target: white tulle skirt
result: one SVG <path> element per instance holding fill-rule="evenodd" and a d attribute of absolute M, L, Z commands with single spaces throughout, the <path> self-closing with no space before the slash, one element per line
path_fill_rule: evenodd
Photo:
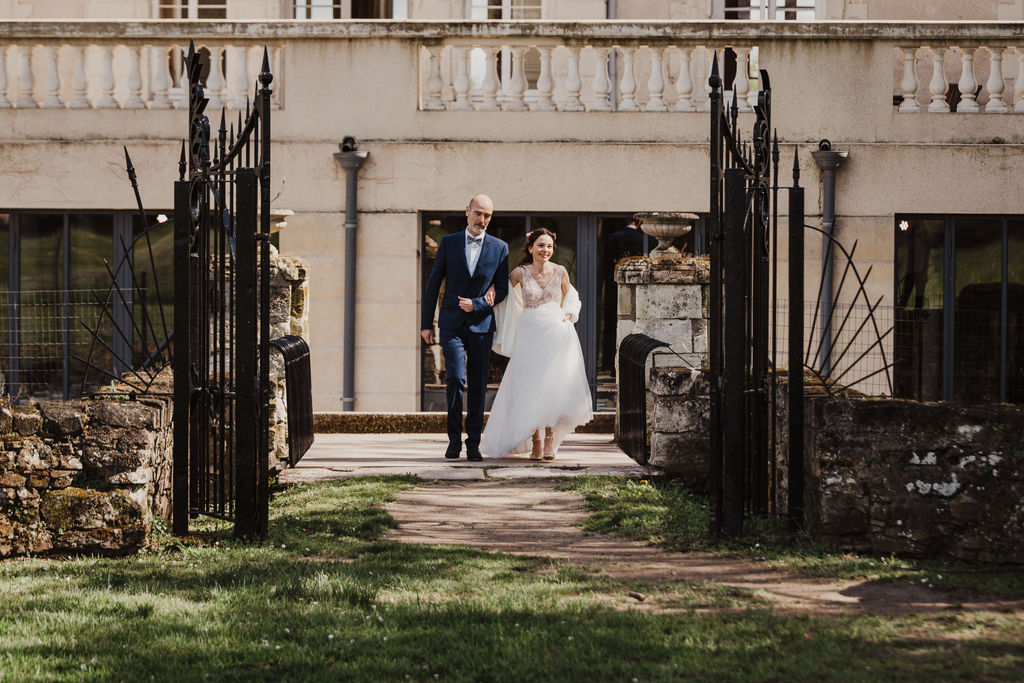
<path fill-rule="evenodd" d="M 508 365 L 493 403 L 480 445 L 481 452 L 490 457 L 501 457 L 514 453 L 522 453 L 531 451 L 533 433 L 539 428 L 544 435 L 544 427 L 552 427 L 554 450 L 578 426 L 593 419 L 592 400 L 580 344 L 574 325 L 568 321 L 563 322 L 564 312 L 557 303 L 552 302 L 537 308 L 524 310 L 518 319 L 514 345 Z"/>

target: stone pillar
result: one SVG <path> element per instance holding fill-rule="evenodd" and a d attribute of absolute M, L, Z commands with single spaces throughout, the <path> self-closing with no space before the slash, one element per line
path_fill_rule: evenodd
<path fill-rule="evenodd" d="M 669 344 L 669 349 L 656 349 L 648 359 L 649 376 L 656 374 L 649 368 L 673 368 L 687 372 L 707 366 L 707 318 L 710 276 L 709 261 L 705 258 L 677 257 L 635 257 L 624 259 L 617 266 L 615 276 L 618 287 L 616 348 L 628 334 L 641 333 Z M 658 436 L 660 415 L 668 416 L 664 409 L 659 410 L 657 402 L 661 398 L 648 391 L 647 415 L 652 445 L 650 464 L 669 470 L 671 443 Z"/>

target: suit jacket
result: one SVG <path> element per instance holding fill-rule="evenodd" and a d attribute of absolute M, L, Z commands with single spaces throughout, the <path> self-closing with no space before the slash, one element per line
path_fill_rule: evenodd
<path fill-rule="evenodd" d="M 496 329 L 492 306 L 482 297 L 492 284 L 495 289 L 495 305 L 507 297 L 509 285 L 508 272 L 508 247 L 506 243 L 486 232 L 474 273 L 470 275 L 465 252 L 465 230 L 443 236 L 438 246 L 437 253 L 426 287 L 422 304 L 421 329 L 431 329 L 441 283 L 445 281 L 445 289 L 438 316 L 439 329 L 456 330 L 467 324 L 471 332 L 480 333 L 492 332 Z M 464 312 L 458 305 L 458 296 L 473 299 L 473 312 Z"/>

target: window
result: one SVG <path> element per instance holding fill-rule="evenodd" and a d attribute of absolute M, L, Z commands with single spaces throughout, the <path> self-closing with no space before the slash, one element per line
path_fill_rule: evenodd
<path fill-rule="evenodd" d="M 197 19 L 225 19 L 227 15 L 227 0 L 157 0 L 157 16 L 161 19 L 176 19 L 180 20 Z"/>
<path fill-rule="evenodd" d="M 724 6 L 721 17 L 728 20 L 815 20 L 817 0 L 725 0 Z"/>
<path fill-rule="evenodd" d="M 318 20 L 351 19 L 390 19 L 396 16 L 403 17 L 407 15 L 407 0 L 291 0 L 293 8 L 293 17 L 297 19 Z"/>
<path fill-rule="evenodd" d="M 542 0 L 469 0 L 468 6 L 469 18 L 473 20 L 542 20 Z"/>
<path fill-rule="evenodd" d="M 1024 216 L 896 216 L 896 252 L 894 370 L 896 396 L 924 400 L 956 400 L 968 402 L 1024 402 Z"/>
<path fill-rule="evenodd" d="M 173 282 L 172 263 L 173 223 L 164 215 L 147 216 L 151 225 L 152 263 L 145 241 L 138 242 L 132 254 L 133 238 L 143 233 L 142 221 L 135 212 L 70 212 L 16 211 L 0 213 L 0 239 L 8 248 L 9 257 L 0 269 L 0 393 L 22 400 L 66 399 L 81 394 L 86 365 L 77 359 L 89 359 L 104 371 L 90 370 L 85 391 L 96 388 L 127 369 L 114 358 L 133 359 L 133 365 L 141 365 L 167 337 L 173 309 Z M 118 274 L 116 287 L 112 287 L 108 266 Z M 123 262 L 133 262 L 133 269 L 117 267 Z M 100 316 L 106 302 L 108 315 Z"/>

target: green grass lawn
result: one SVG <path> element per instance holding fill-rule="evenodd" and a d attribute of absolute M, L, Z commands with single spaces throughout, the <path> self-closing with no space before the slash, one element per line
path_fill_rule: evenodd
<path fill-rule="evenodd" d="M 417 480 L 389 477 L 297 486 L 279 492 L 272 504 L 269 541 L 260 545 L 235 542 L 224 525 L 202 522 L 196 535 L 182 542 L 163 536 L 143 555 L 117 559 L 27 560 L 0 562 L 0 681 L 200 681 L 205 680 L 406 681 L 899 680 L 1013 680 L 1024 671 L 1024 617 L 1019 613 L 991 611 L 892 616 L 816 615 L 786 611 L 738 589 L 685 583 L 660 586 L 610 579 L 587 569 L 545 559 L 517 557 L 467 548 L 404 545 L 379 540 L 392 521 L 381 505 Z M 612 480 L 590 480 L 585 485 L 614 493 L 626 484 Z M 643 604 L 628 596 L 630 590 L 646 594 Z"/>
<path fill-rule="evenodd" d="M 785 532 L 764 520 L 748 520 L 744 528 L 751 530 L 747 538 L 728 541 L 712 541 L 708 536 L 708 499 L 661 480 L 635 480 L 611 476 L 581 476 L 569 480 L 563 488 L 583 495 L 591 514 L 586 524 L 589 530 L 647 542 L 674 551 L 703 550 L 765 562 L 769 566 L 820 578 L 918 583 L 948 592 L 957 597 L 968 599 L 980 596 L 1015 599 L 1024 599 L 1024 572 L 1022 568 L 911 560 L 890 556 L 837 552 L 814 544 L 804 535 Z"/>

